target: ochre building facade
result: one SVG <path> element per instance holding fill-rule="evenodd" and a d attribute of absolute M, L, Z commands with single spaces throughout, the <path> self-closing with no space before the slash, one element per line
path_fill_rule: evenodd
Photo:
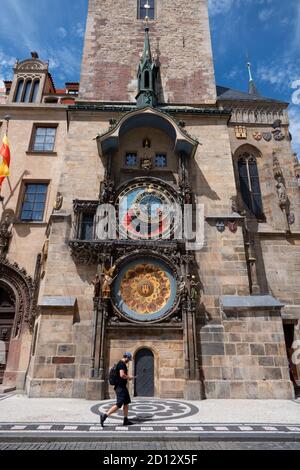
<path fill-rule="evenodd" d="M 289 104 L 260 96 L 251 76 L 247 93 L 215 85 L 207 4 L 206 0 L 191 0 L 184 7 L 176 0 L 149 0 L 149 9 L 137 0 L 123 2 L 90 0 L 80 83 L 67 83 L 63 90 L 56 89 L 47 65 L 36 53 L 15 66 L 13 79 L 0 96 L 1 138 L 5 135 L 7 122 L 12 157 L 9 177 L 3 184 L 1 196 L 0 281 L 0 339 L 6 350 L 6 362 L 0 366 L 1 390 L 25 389 L 29 397 L 53 397 L 103 399 L 113 395 L 107 379 L 109 369 L 127 350 L 133 353 L 136 378 L 131 390 L 133 395 L 193 399 L 216 398 L 293 398 L 299 370 L 292 362 L 293 346 L 300 337 L 300 165 L 292 150 L 287 110 Z M 198 242 L 179 226 L 188 227 L 192 219 Z"/>

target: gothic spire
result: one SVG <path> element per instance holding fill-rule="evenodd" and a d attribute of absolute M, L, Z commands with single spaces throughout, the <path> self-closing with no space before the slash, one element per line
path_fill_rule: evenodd
<path fill-rule="evenodd" d="M 249 86 L 248 93 L 252 95 L 256 95 L 259 96 L 260 94 L 257 88 L 253 79 L 251 68 L 251 64 L 249 61 L 247 64 L 249 75 Z"/>
<path fill-rule="evenodd" d="M 136 98 L 137 102 L 137 106 L 141 107 L 149 105 L 154 106 L 157 104 L 156 87 L 157 67 L 155 63 L 152 59 L 151 48 L 149 34 L 148 15 L 144 18 L 146 22 L 144 38 L 144 46 L 142 55 L 138 70 L 138 94 Z"/>

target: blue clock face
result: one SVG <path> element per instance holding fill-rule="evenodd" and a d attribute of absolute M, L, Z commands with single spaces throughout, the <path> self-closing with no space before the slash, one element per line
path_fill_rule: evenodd
<path fill-rule="evenodd" d="M 174 306 L 176 300 L 177 288 L 177 283 L 172 272 L 164 262 L 147 257 L 128 263 L 120 272 L 113 286 L 113 301 L 118 310 L 126 316 L 134 320 L 143 322 L 157 320 L 165 316 Z"/>
<path fill-rule="evenodd" d="M 128 238 L 150 240 L 162 238 L 169 239 L 174 227 L 175 198 L 170 193 L 156 184 L 139 183 L 141 184 L 132 185 L 120 194 L 119 199 L 119 224 L 120 236 L 123 238 Z"/>

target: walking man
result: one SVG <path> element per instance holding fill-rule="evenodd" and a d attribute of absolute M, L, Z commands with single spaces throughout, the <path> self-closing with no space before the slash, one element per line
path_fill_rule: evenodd
<path fill-rule="evenodd" d="M 127 365 L 133 360 L 131 353 L 125 353 L 122 360 L 120 360 L 116 367 L 116 381 L 115 390 L 117 399 L 117 403 L 109 410 L 107 414 L 100 414 L 100 420 L 101 426 L 104 427 L 104 424 L 107 418 L 123 407 L 124 417 L 124 426 L 129 426 L 135 424 L 128 420 L 129 406 L 131 402 L 130 396 L 127 387 L 128 380 L 132 381 L 135 377 L 128 375 L 128 369 Z"/>

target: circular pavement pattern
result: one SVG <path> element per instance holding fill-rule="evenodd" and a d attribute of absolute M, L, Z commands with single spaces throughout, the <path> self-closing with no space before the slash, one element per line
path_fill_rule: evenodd
<path fill-rule="evenodd" d="M 189 403 L 179 401 L 163 399 L 162 400 L 156 399 L 144 399 L 136 398 L 130 405 L 130 419 L 137 421 L 154 421 L 177 420 L 193 416 L 199 413 L 199 410 L 196 406 Z M 99 415 L 108 411 L 116 402 L 112 400 L 111 401 L 95 405 L 91 409 L 92 413 Z M 123 411 L 120 410 L 110 417 L 112 419 L 123 419 Z"/>

